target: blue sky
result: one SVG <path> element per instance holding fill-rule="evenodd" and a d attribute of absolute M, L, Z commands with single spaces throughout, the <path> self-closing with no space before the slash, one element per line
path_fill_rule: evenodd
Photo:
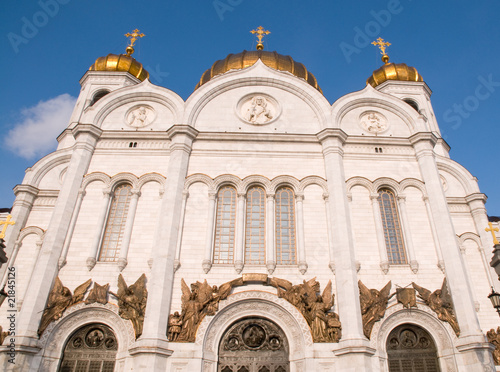
<path fill-rule="evenodd" d="M 80 89 L 79 80 L 96 58 L 112 53 L 123 53 L 127 44 L 124 34 L 138 28 L 147 35 L 137 43 L 135 56 L 150 72 L 152 82 L 171 89 L 185 99 L 189 96 L 201 75 L 215 61 L 229 54 L 255 49 L 255 37 L 248 32 L 260 25 L 273 32 L 266 38 L 265 50 L 275 50 L 305 64 L 316 76 L 326 98 L 332 103 L 345 94 L 362 89 L 368 76 L 381 65 L 379 50 L 367 43 L 380 36 L 392 43 L 388 50 L 392 62 L 407 64 L 416 67 L 433 92 L 432 103 L 444 137 L 452 149 L 451 156 L 478 178 L 481 191 L 488 195 L 487 209 L 490 215 L 500 215 L 500 198 L 497 145 L 500 137 L 500 122 L 498 111 L 500 96 L 499 58 L 500 54 L 500 3 L 496 1 L 417 1 L 413 0 L 367 1 L 220 0 L 188 1 L 43 0 L 39 1 L 18 0 L 3 3 L 0 19 L 2 57 L 0 61 L 0 131 L 1 135 L 0 164 L 2 175 L 0 186 L 0 207 L 10 207 L 14 199 L 12 188 L 23 181 L 24 170 L 55 148 L 57 135 L 66 127 L 71 106 Z"/>

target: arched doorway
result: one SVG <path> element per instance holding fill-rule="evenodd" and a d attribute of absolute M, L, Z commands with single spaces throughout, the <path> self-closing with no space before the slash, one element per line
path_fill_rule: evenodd
<path fill-rule="evenodd" d="M 114 370 L 116 356 L 118 345 L 114 332 L 106 325 L 93 323 L 82 327 L 72 334 L 65 346 L 61 363 L 59 368 L 59 372 L 113 372 Z"/>
<path fill-rule="evenodd" d="M 413 324 L 402 324 L 392 330 L 389 335 L 386 346 L 388 356 L 389 372 L 440 372 L 439 363 L 437 356 L 437 350 L 434 341 L 427 331 Z"/>
<path fill-rule="evenodd" d="M 288 341 L 282 329 L 268 319 L 252 317 L 240 320 L 229 327 L 224 334 L 219 345 L 219 351 L 218 372 L 289 372 L 289 348 Z"/>

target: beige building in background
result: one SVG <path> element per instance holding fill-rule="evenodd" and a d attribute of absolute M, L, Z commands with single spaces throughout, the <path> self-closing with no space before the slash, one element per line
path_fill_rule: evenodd
<path fill-rule="evenodd" d="M 15 340 L 13 348 L 7 335 L 1 348 L 2 365 L 13 371 L 164 371 L 180 372 L 433 371 L 495 371 L 491 345 L 485 333 L 499 324 L 499 318 L 487 297 L 493 287 L 500 292 L 497 276 L 489 264 L 493 244 L 482 194 L 473 175 L 450 158 L 431 105 L 431 91 L 415 68 L 387 62 L 369 78 L 365 89 L 347 94 L 331 104 L 323 95 L 316 78 L 300 63 L 278 53 L 260 50 L 229 55 L 205 71 L 192 95 L 185 101 L 172 90 L 152 84 L 141 64 L 129 55 L 110 55 L 97 59 L 80 81 L 82 88 L 67 128 L 58 138 L 58 148 L 28 169 L 22 184 L 15 187 L 16 199 L 11 213 L 17 224 L 7 227 L 8 264 L 1 267 L 2 287 L 15 272 L 15 308 L 5 302 L 0 309 L 0 325 L 9 329 L 8 316 L 15 314 Z"/>

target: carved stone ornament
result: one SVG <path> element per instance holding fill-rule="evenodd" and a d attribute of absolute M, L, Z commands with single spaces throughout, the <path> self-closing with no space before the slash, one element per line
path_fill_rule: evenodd
<path fill-rule="evenodd" d="M 85 302 L 85 304 L 89 304 L 96 303 L 106 304 L 108 301 L 108 299 L 109 283 L 103 286 L 100 285 L 96 282 L 94 282 L 94 286 L 90 291 Z"/>
<path fill-rule="evenodd" d="M 360 115 L 359 123 L 362 128 L 366 131 L 370 133 L 374 133 L 376 134 L 381 133 L 385 131 L 389 128 L 388 122 L 385 116 L 378 112 L 374 111 L 366 111 Z"/>
<path fill-rule="evenodd" d="M 266 94 L 257 93 L 253 93 L 242 98 L 238 103 L 236 109 L 237 114 L 240 119 L 247 123 L 257 125 L 263 125 L 268 124 L 276 120 L 281 113 L 281 108 L 277 101 L 273 98 Z"/>
<path fill-rule="evenodd" d="M 389 299 L 389 295 L 391 287 L 391 281 L 388 282 L 384 288 L 379 291 L 375 289 L 368 289 L 359 279 L 358 283 L 360 294 L 360 302 L 364 334 L 369 340 L 370 338 L 371 332 L 375 322 L 379 321 L 384 315 L 386 310 Z"/>
<path fill-rule="evenodd" d="M 500 327 L 498 327 L 496 331 L 492 329 L 486 333 L 487 338 L 489 342 L 495 346 L 495 348 L 493 352 L 493 356 L 495 364 L 496 365 L 500 365 Z"/>
<path fill-rule="evenodd" d="M 108 292 L 118 299 L 119 313 L 120 317 L 131 321 L 133 325 L 136 339 L 142 334 L 145 313 L 148 293 L 146 287 L 146 277 L 144 273 L 132 286 L 128 287 L 121 273 L 118 278 L 118 293 Z"/>
<path fill-rule="evenodd" d="M 460 330 L 454 311 L 452 298 L 448 290 L 446 279 L 445 277 L 441 288 L 432 292 L 412 282 L 413 287 L 418 291 L 420 297 L 425 303 L 428 306 L 435 312 L 441 321 L 448 322 L 458 337 L 460 334 Z"/>
<path fill-rule="evenodd" d="M 40 336 L 51 322 L 59 319 L 67 308 L 83 300 L 85 293 L 91 285 L 91 278 L 76 288 L 73 295 L 67 287 L 64 287 L 59 277 L 56 277 L 54 285 L 49 295 L 46 307 L 43 313 L 38 331 L 38 335 Z"/>
<path fill-rule="evenodd" d="M 125 118 L 125 122 L 128 126 L 136 128 L 142 128 L 147 126 L 153 123 L 156 118 L 156 114 L 153 108 L 149 106 L 145 105 L 136 105 L 127 111 Z"/>
<path fill-rule="evenodd" d="M 0 328 L 0 345 L 2 345 L 7 336 L 11 335 L 9 331 L 3 331 L 3 329 L 1 325 Z"/>

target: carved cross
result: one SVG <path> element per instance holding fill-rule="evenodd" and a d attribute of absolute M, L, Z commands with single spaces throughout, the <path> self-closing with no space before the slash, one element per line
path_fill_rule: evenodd
<path fill-rule="evenodd" d="M 493 241 L 495 245 L 500 244 L 497 238 L 496 237 L 495 232 L 498 232 L 499 230 L 499 228 L 498 227 L 494 228 L 493 227 L 491 222 L 488 223 L 489 227 L 490 228 L 485 228 L 486 233 L 487 232 L 491 232 L 493 239 Z"/>
<path fill-rule="evenodd" d="M 0 233 L 0 239 L 2 239 L 5 237 L 5 233 L 8 226 L 9 225 L 14 225 L 15 223 L 15 221 L 11 221 L 11 215 L 8 215 L 5 221 L 0 221 L 0 225 L 3 225 L 2 229 Z M 497 230 L 498 232 L 498 229 Z"/>
<path fill-rule="evenodd" d="M 270 34 L 271 32 L 267 30 L 263 30 L 265 29 L 261 26 L 260 26 L 256 29 L 258 30 L 251 30 L 250 33 L 255 34 L 257 34 L 258 41 L 257 48 L 258 50 L 262 50 L 263 49 L 262 38 L 266 35 Z"/>

